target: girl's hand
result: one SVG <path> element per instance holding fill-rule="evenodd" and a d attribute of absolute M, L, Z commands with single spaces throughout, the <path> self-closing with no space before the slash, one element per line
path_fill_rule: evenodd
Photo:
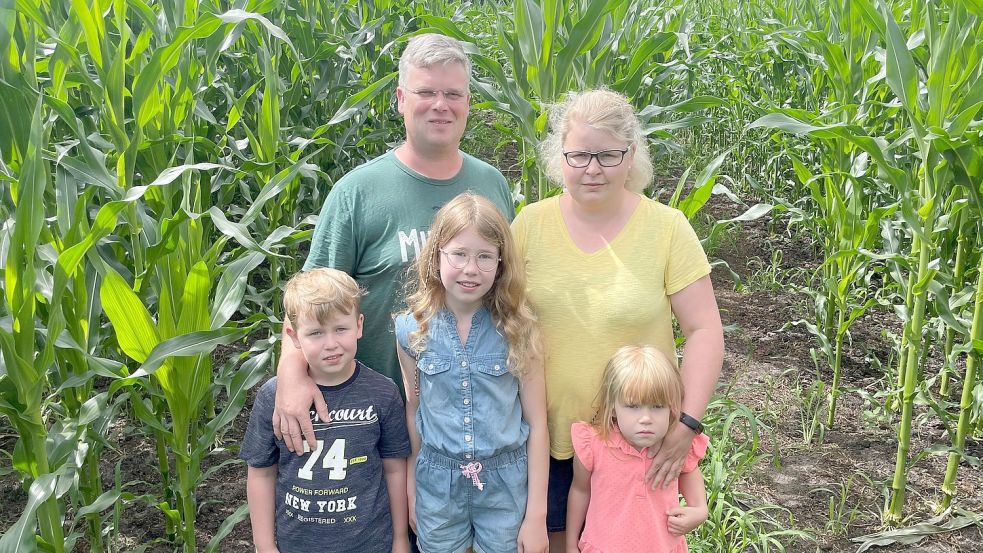
<path fill-rule="evenodd" d="M 686 456 L 692 445 L 694 433 L 691 429 L 682 424 L 676 424 L 672 431 L 663 438 L 662 443 L 658 450 L 654 451 L 650 447 L 649 454 L 653 461 L 645 477 L 647 481 L 651 481 L 652 489 L 656 489 L 660 486 L 667 487 L 677 480 L 682 469 Z"/>
<path fill-rule="evenodd" d="M 415 493 L 408 493 L 408 522 L 410 527 L 412 531 L 416 534 L 417 530 L 417 525 L 415 509 Z"/>
<path fill-rule="evenodd" d="M 411 550 L 408 538 L 405 534 L 402 538 L 398 538 L 394 539 L 391 551 L 394 553 L 410 553 Z"/>
<path fill-rule="evenodd" d="M 548 536 L 545 525 L 545 519 L 538 524 L 525 519 L 520 527 L 518 538 L 518 553 L 548 553 L 549 545 Z"/>
<path fill-rule="evenodd" d="M 696 528 L 708 518 L 708 508 L 705 506 L 682 506 L 668 510 L 668 527 L 670 534 L 680 536 L 690 532 Z"/>

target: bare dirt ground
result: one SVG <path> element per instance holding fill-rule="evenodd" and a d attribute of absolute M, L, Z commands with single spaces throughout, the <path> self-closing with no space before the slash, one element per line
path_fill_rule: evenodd
<path fill-rule="evenodd" d="M 739 292 L 726 269 L 716 268 L 713 275 L 723 320 L 728 327 L 721 390 L 727 390 L 731 398 L 748 405 L 765 425 L 762 450 L 770 452 L 741 486 L 750 494 L 788 510 L 789 526 L 812 532 L 814 540 L 788 544 L 791 552 L 857 551 L 858 544 L 849 539 L 882 530 L 879 517 L 893 473 L 897 442 L 893 422 L 873 420 L 864 413 L 878 411 L 856 391 L 872 392 L 884 389 L 882 372 L 869 358 L 886 362 L 890 343 L 881 330 L 893 324 L 893 315 L 880 313 L 862 318 L 855 327 L 844 365 L 844 393 L 840 399 L 835 425 L 818 444 L 805 445 L 802 438 L 803 392 L 816 381 L 817 370 L 809 351 L 815 341 L 802 326 L 787 327 L 787 322 L 808 316 L 807 299 L 794 291 L 784 275 L 805 274 L 819 264 L 808 240 L 787 238 L 782 221 L 772 226 L 764 219 L 736 228 L 710 255 L 723 260 L 750 286 Z M 217 533 L 224 520 L 245 503 L 245 466 L 231 461 L 248 418 L 248 407 L 227 433 L 224 446 L 206 460 L 208 477 L 199 489 L 198 530 L 202 547 Z M 114 429 L 104 456 L 103 477 L 110 483 L 117 465 L 125 489 L 136 496 L 158 493 L 160 477 L 156 469 L 153 445 L 137 429 L 120 424 Z M 164 541 L 164 518 L 160 510 L 142 499 L 125 503 L 118 530 L 110 537 L 116 551 L 173 551 Z M 909 474 L 906 512 L 912 525 L 932 517 L 944 471 L 945 457 L 930 454 L 917 462 Z M 9 528 L 23 510 L 26 495 L 8 470 L 15 437 L 4 419 L 0 424 L 0 450 L 7 452 L 0 464 L 0 529 Z M 916 544 L 875 547 L 871 551 L 981 552 L 983 530 L 979 525 L 970 527 L 929 537 Z M 964 464 L 960 469 L 957 505 L 969 511 L 983 513 L 983 473 Z M 939 423 L 915 424 L 912 449 L 914 453 L 948 441 Z M 219 552 L 251 552 L 249 519 L 242 519 L 222 542 Z M 716 218 L 734 216 L 734 208 L 721 204 L 708 207 Z M 771 266 L 775 249 L 783 251 L 774 280 L 761 268 Z M 974 440 L 967 447 L 976 456 L 983 454 L 983 445 Z M 830 374 L 820 365 L 819 376 L 828 382 Z M 830 499 L 834 506 L 831 520 Z"/>
<path fill-rule="evenodd" d="M 770 226 L 767 218 L 740 226 L 731 240 L 724 241 L 714 255 L 723 260 L 752 288 L 737 292 L 727 271 L 715 271 L 713 276 L 723 323 L 733 328 L 726 336 L 726 350 L 722 381 L 730 386 L 732 398 L 753 408 L 770 429 L 763 433 L 763 449 L 773 451 L 772 464 L 760 463 L 747 485 L 747 492 L 788 510 L 796 528 L 812 531 L 816 541 L 795 543 L 791 551 L 856 551 L 859 545 L 849 539 L 882 531 L 879 514 L 884 506 L 893 476 L 897 449 L 896 422 L 877 418 L 870 414 L 888 415 L 875 403 L 883 398 L 864 399 L 862 391 L 870 395 L 885 388 L 883 371 L 871 359 L 887 364 L 891 345 L 883 330 L 898 332 L 894 314 L 873 311 L 856 322 L 843 362 L 843 394 L 839 399 L 834 428 L 827 430 L 822 441 L 804 445 L 802 420 L 805 391 L 817 380 L 817 368 L 809 352 L 816 340 L 801 326 L 788 326 L 789 321 L 809 317 L 811 300 L 794 290 L 782 275 L 803 275 L 819 266 L 809 239 L 792 239 L 782 232 L 785 223 Z M 929 455 L 918 461 L 909 473 L 905 510 L 909 526 L 934 517 L 946 464 L 945 455 Z M 975 525 L 956 531 L 930 536 L 915 544 L 874 547 L 871 551 L 980 552 L 983 541 L 983 526 Z M 983 513 L 983 473 L 963 463 L 959 469 L 956 505 L 973 513 Z M 927 423 L 913 425 L 912 453 L 949 441 L 933 414 Z M 775 249 L 782 250 L 777 280 L 770 280 L 769 273 Z M 717 220 L 737 215 L 725 206 L 709 206 Z M 830 371 L 820 362 L 818 376 L 828 383 L 833 378 Z M 972 455 L 980 456 L 981 442 L 972 440 L 966 447 Z M 772 284 L 771 289 L 754 289 L 755 285 Z M 821 413 L 825 420 L 825 399 Z M 830 501 L 835 505 L 831 518 Z"/>

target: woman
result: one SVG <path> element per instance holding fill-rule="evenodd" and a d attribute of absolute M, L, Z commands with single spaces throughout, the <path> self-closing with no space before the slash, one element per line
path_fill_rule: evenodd
<path fill-rule="evenodd" d="M 633 108 L 625 97 L 605 89 L 572 94 L 550 113 L 552 131 L 539 150 L 547 175 L 566 189 L 563 194 L 525 207 L 511 226 L 528 266 L 529 296 L 535 306 L 547 346 L 546 371 L 548 422 L 551 456 L 547 523 L 552 551 L 565 551 L 564 534 L 567 496 L 572 478 L 571 423 L 591 419 L 594 398 L 607 357 L 624 344 L 653 344 L 673 362 L 677 361 L 671 316 L 675 316 L 685 340 L 681 365 L 685 392 L 682 420 L 662 442 L 648 475 L 654 485 L 665 485 L 677 478 L 719 376 L 723 353 L 722 328 L 709 275 L 711 269 L 694 231 L 682 213 L 640 195 L 653 176 L 645 137 Z"/>

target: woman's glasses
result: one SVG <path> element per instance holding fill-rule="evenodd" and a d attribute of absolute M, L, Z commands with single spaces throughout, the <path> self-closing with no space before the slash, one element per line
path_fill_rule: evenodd
<path fill-rule="evenodd" d="M 593 158 L 596 158 L 601 167 L 614 167 L 619 165 L 623 162 L 624 158 L 630 147 L 623 149 L 610 149 L 597 152 L 577 151 L 564 151 L 562 153 L 568 165 L 574 168 L 584 168 L 588 166 Z"/>
<path fill-rule="evenodd" d="M 496 268 L 501 258 L 489 252 L 482 252 L 472 255 L 462 250 L 457 250 L 447 251 L 442 249 L 438 250 L 445 255 L 447 260 L 451 267 L 459 270 L 465 268 L 471 258 L 475 258 L 475 263 L 478 269 L 484 272 L 490 272 Z"/>

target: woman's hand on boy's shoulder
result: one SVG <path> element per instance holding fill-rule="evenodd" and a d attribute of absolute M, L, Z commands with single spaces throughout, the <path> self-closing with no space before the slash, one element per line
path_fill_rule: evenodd
<path fill-rule="evenodd" d="M 681 506 L 668 510 L 668 528 L 671 535 L 684 535 L 695 529 L 708 518 L 708 508 L 705 506 Z"/>

